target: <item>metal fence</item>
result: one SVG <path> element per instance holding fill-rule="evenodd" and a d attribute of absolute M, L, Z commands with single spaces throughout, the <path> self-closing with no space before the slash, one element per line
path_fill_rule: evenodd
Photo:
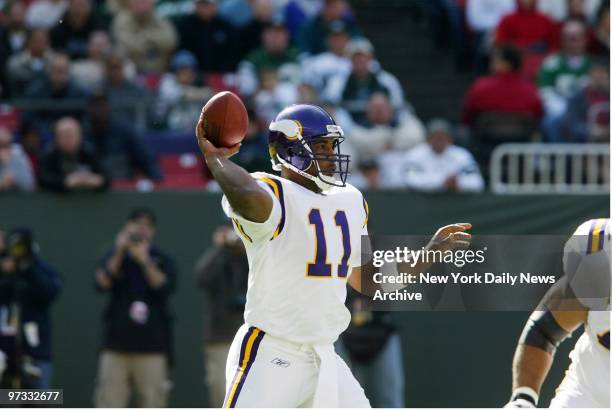
<path fill-rule="evenodd" d="M 493 151 L 490 162 L 490 184 L 492 192 L 502 194 L 544 194 L 557 193 L 580 194 L 604 194 L 610 192 L 610 145 L 605 143 L 575 144 L 564 143 L 556 144 L 524 143 L 510 143 L 500 145 Z"/>

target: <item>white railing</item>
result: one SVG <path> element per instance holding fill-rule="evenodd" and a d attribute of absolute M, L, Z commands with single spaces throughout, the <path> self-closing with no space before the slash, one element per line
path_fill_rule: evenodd
<path fill-rule="evenodd" d="M 601 194 L 610 192 L 610 145 L 606 143 L 573 144 L 510 143 L 497 146 L 491 155 L 490 166 L 490 184 L 492 192 L 506 194 L 538 194 L 557 193 L 580 194 Z"/>

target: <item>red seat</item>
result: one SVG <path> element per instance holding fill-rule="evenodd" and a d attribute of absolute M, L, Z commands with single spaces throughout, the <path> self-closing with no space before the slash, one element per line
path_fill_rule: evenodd
<path fill-rule="evenodd" d="M 13 132 L 18 131 L 20 124 L 20 113 L 17 109 L 10 105 L 6 104 L 0 104 L 0 126 L 7 127 Z"/>
<path fill-rule="evenodd" d="M 165 176 L 160 186 L 163 188 L 200 188 L 206 185 L 207 181 L 204 176 L 203 172 L 204 166 L 204 162 L 201 156 L 189 152 L 184 154 L 164 154 L 159 157 L 160 164 Z"/>
<path fill-rule="evenodd" d="M 204 76 L 206 84 L 212 89 L 215 93 L 223 91 L 230 91 L 236 93 L 238 92 L 236 86 L 227 83 L 225 79 L 225 73 L 205 73 Z"/>
<path fill-rule="evenodd" d="M 157 90 L 161 81 L 162 76 L 163 75 L 154 73 L 152 74 L 143 74 L 141 77 L 142 82 L 146 88 L 152 91 L 153 91 Z"/>
<path fill-rule="evenodd" d="M 131 180 L 114 180 L 111 187 L 116 190 L 125 190 L 174 189 L 201 189 L 207 184 L 208 180 L 204 173 L 204 162 L 201 156 L 191 153 L 185 153 L 183 154 L 164 154 L 159 157 L 159 162 L 164 174 L 164 180 L 154 183 L 154 186 L 148 185 L 152 182 L 146 182 L 144 177 L 138 177 Z"/>

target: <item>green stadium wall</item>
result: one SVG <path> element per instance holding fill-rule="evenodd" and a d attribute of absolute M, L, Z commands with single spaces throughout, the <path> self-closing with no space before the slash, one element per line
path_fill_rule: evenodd
<path fill-rule="evenodd" d="M 208 405 L 203 369 L 202 338 L 204 300 L 201 293 L 193 284 L 193 267 L 197 258 L 211 243 L 212 229 L 226 220 L 220 208 L 220 196 L 198 192 L 182 193 L 128 193 L 90 194 L 58 196 L 41 194 L 0 196 L 0 227 L 5 229 L 25 225 L 33 227 L 43 256 L 60 270 L 64 281 L 63 292 L 53 307 L 55 387 L 64 389 L 65 405 L 71 407 L 91 407 L 101 329 L 101 312 L 107 297 L 94 291 L 93 274 L 98 259 L 110 247 L 129 210 L 136 206 L 149 206 L 158 213 L 158 245 L 176 257 L 179 271 L 179 287 L 171 302 L 175 320 L 175 363 L 172 373 L 171 405 L 175 407 L 204 407 Z M 410 407 L 500 407 L 508 398 L 511 386 L 511 361 L 516 341 L 528 313 L 397 312 L 396 317 L 402 334 L 406 377 L 406 404 Z M 389 234 L 430 234 L 440 225 L 460 221 L 472 222 L 474 234 L 569 234 L 585 219 L 609 216 L 609 196 L 498 196 L 490 194 L 474 195 L 433 195 L 393 192 L 367 194 L 371 212 L 370 231 Z M 543 391 L 542 403 L 547 405 L 568 363 L 567 355 L 574 342 L 566 342 L 558 352 L 558 358 Z"/>

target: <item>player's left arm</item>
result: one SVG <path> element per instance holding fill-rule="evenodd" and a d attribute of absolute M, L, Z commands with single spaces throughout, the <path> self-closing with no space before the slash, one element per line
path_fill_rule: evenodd
<path fill-rule="evenodd" d="M 427 250 L 438 250 L 444 252 L 449 250 L 462 249 L 468 248 L 471 242 L 471 234 L 467 232 L 473 226 L 469 223 L 457 223 L 439 228 L 425 248 Z M 348 280 L 349 285 L 359 292 L 369 296 L 374 295 L 376 290 L 382 290 L 379 285 L 372 280 L 375 270 L 371 260 L 362 266 L 353 268 L 350 276 Z M 399 272 L 406 273 L 412 276 L 417 275 L 427 270 L 433 263 L 426 260 L 419 260 L 414 266 L 410 261 L 396 264 Z"/>
<path fill-rule="evenodd" d="M 513 378 L 513 391 L 510 401 L 506 406 L 520 408 L 537 406 L 539 393 L 551 367 L 557 346 L 575 330 L 586 321 L 588 312 L 572 294 L 567 282 L 567 277 L 562 277 L 545 295 L 539 308 L 532 313 L 525 325 L 514 355 L 512 368 Z"/>

